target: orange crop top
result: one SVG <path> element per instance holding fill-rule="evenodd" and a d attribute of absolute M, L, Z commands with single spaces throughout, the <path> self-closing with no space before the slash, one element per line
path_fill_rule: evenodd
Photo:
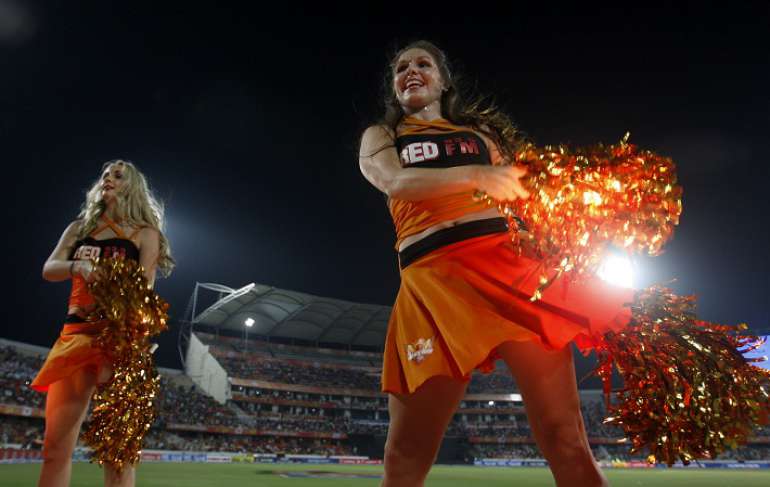
<path fill-rule="evenodd" d="M 484 140 L 475 132 L 468 128 L 456 126 L 443 119 L 428 121 L 408 117 L 403 120 L 397 133 L 396 144 L 402 167 L 431 168 L 446 168 L 467 165 L 489 165 L 494 163 Z M 422 231 L 440 222 L 459 218 L 465 215 L 487 209 L 485 203 L 474 200 L 472 190 L 438 197 L 417 201 L 406 201 L 393 198 L 388 199 L 388 205 L 395 227 L 397 237 L 396 248 L 397 250 L 404 238 Z"/>
<path fill-rule="evenodd" d="M 120 227 L 107 217 L 103 215 L 104 224 L 93 231 L 89 236 L 77 241 L 70 256 L 70 260 L 90 260 L 100 257 L 108 258 L 117 256 L 138 261 L 140 253 L 138 248 L 133 239 L 142 228 L 137 229 L 129 236 L 125 236 Z M 90 293 L 85 279 L 80 274 L 72 275 L 72 287 L 69 299 L 69 307 L 79 307 L 83 309 L 89 309 L 94 303 L 93 297 Z M 104 239 L 96 239 L 92 237 L 108 227 L 112 228 L 117 236 L 112 238 Z"/>

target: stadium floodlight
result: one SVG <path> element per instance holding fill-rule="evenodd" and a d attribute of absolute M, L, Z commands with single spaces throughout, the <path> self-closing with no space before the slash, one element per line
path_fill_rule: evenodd
<path fill-rule="evenodd" d="M 253 326 L 255 322 L 255 321 L 253 318 L 249 317 L 244 321 L 244 325 L 249 328 Z"/>
<path fill-rule="evenodd" d="M 629 288 L 633 287 L 633 268 L 632 263 L 629 257 L 624 255 L 620 255 L 616 253 L 610 253 L 605 257 L 600 266 L 597 275 L 602 279 L 608 283 L 622 287 Z"/>

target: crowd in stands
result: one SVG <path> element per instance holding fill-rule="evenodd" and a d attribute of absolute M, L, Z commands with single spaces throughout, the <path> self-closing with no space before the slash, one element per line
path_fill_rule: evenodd
<path fill-rule="evenodd" d="M 328 367 L 319 364 L 315 366 L 311 364 L 305 365 L 298 365 L 272 360 L 247 360 L 225 357 L 218 357 L 219 361 L 231 377 L 261 380 L 280 383 L 321 387 L 331 387 L 370 390 L 379 390 L 380 384 L 380 376 L 362 369 L 352 369 Z"/>
<path fill-rule="evenodd" d="M 310 362 L 306 364 L 283 362 L 275 360 L 254 358 L 249 360 L 233 357 L 219 356 L 217 359 L 227 372 L 229 376 L 242 379 L 252 379 L 278 383 L 366 390 L 375 391 L 380 391 L 380 374 L 364 369 L 338 368 L 321 363 L 314 363 Z M 516 392 L 516 384 L 510 376 L 499 373 L 474 374 L 468 388 L 468 393 L 509 393 Z"/>
<path fill-rule="evenodd" d="M 151 431 L 146 448 L 179 449 L 193 451 L 240 451 L 258 453 L 350 454 L 348 443 L 342 440 L 291 437 L 285 433 L 331 433 L 386 435 L 388 426 L 387 397 L 345 396 L 331 391 L 327 394 L 285 391 L 262 388 L 239 387 L 232 390 L 237 399 L 221 405 L 187 380 L 188 386 L 164 377 L 161 383 L 159 418 Z M 474 455 L 519 458 L 540 457 L 537 449 L 532 444 L 504 443 L 532 437 L 526 415 L 509 410 L 522 405 L 508 401 L 465 400 L 460 405 L 461 409 L 489 409 L 480 414 L 466 412 L 456 415 L 447 432 L 447 436 L 494 438 L 496 443 L 473 445 Z M 261 378 L 269 377 L 275 382 L 316 386 L 379 390 L 379 379 L 364 370 L 308 366 L 272 360 L 255 360 L 251 362 L 232 359 L 225 367 L 259 372 Z M 45 395 L 30 390 L 28 384 L 37 372 L 45 357 L 25 354 L 9 346 L 0 346 L 0 404 L 44 408 Z M 0 442 L 28 448 L 38 448 L 42 437 L 44 422 L 41 418 L 2 416 L 0 423 Z M 583 401 L 583 417 L 590 438 L 621 438 L 622 430 L 604 424 L 605 408 L 600 396 L 585 396 L 597 398 Z M 280 435 L 260 436 L 207 432 L 191 432 L 169 427 L 173 424 L 236 428 L 284 433 Z M 756 445 L 725 453 L 721 457 L 750 460 L 770 458 L 770 446 Z M 599 459 L 627 459 L 631 457 L 626 445 L 599 445 L 594 448 Z M 503 375 L 477 376 L 491 387 L 506 387 Z M 304 402 L 304 404 L 263 404 L 247 400 L 258 397 Z M 770 427 L 765 427 L 754 435 L 770 437 Z"/>
<path fill-rule="evenodd" d="M 520 459 L 528 459 L 543 458 L 536 445 L 522 444 L 473 444 L 471 447 L 471 453 L 474 458 Z"/>
<path fill-rule="evenodd" d="M 514 380 L 512 379 L 511 375 L 496 371 L 488 374 L 475 373 L 465 392 L 469 393 L 513 393 L 518 390 Z"/>
<path fill-rule="evenodd" d="M 34 418 L 10 416 L 2 416 L 0 422 L 0 445 L 12 444 L 24 449 L 40 449 L 42 445 L 43 420 L 39 418 Z"/>
<path fill-rule="evenodd" d="M 24 354 L 18 351 L 13 347 L 0 345 L 0 403 L 11 404 L 40 408 L 44 407 L 45 396 L 29 388 L 28 384 L 34 377 L 42 365 L 44 357 Z"/>
<path fill-rule="evenodd" d="M 334 349 L 303 346 L 263 341 L 258 339 L 251 339 L 247 340 L 223 335 L 217 336 L 209 333 L 195 332 L 196 336 L 205 344 L 217 351 L 226 353 L 230 352 L 247 353 L 253 356 L 271 357 L 285 359 L 300 358 L 305 360 L 310 359 L 314 361 L 343 363 L 377 367 L 382 367 L 382 354 L 374 352 L 350 351 L 342 349 Z"/>
<path fill-rule="evenodd" d="M 174 384 L 162 377 L 161 382 L 160 405 L 159 424 L 164 425 L 171 423 L 216 426 L 242 426 L 235 412 L 226 405 L 222 405 L 212 398 L 197 390 L 195 386 L 185 386 Z"/>
<path fill-rule="evenodd" d="M 337 394 L 322 394 L 276 390 L 239 386 L 233 388 L 233 396 L 237 395 L 244 396 L 248 398 L 270 398 L 293 401 L 302 401 L 327 405 L 334 405 L 346 408 L 364 409 L 368 410 L 387 409 L 387 397 L 372 397 L 344 396 Z"/>
<path fill-rule="evenodd" d="M 608 425 L 603 422 L 607 414 L 603 401 L 598 400 L 592 401 L 583 401 L 581 406 L 585 427 L 591 437 L 621 438 L 623 435 L 622 429 L 613 425 Z"/>
<path fill-rule="evenodd" d="M 329 456 L 336 455 L 355 455 L 355 450 L 341 440 L 271 436 L 254 436 L 189 432 L 171 432 L 160 430 L 152 430 L 145 438 L 145 449 L 171 450 L 205 452 L 223 452 L 277 454 L 308 454 Z"/>

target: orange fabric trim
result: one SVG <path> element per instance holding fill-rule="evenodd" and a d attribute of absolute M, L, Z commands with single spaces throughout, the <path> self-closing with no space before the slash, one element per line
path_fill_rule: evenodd
<path fill-rule="evenodd" d="M 443 133 L 457 131 L 469 131 L 471 129 L 455 125 L 444 119 L 438 119 L 430 121 L 423 120 L 412 117 L 407 117 L 402 121 L 400 130 L 398 132 L 399 135 L 425 134 L 430 133 Z"/>
<path fill-rule="evenodd" d="M 98 234 L 110 226 L 108 224 L 104 224 L 98 227 L 88 235 L 94 238 L 94 236 Z"/>
<path fill-rule="evenodd" d="M 124 233 L 120 227 L 112 220 L 107 216 L 104 214 L 100 215 L 104 221 L 115 233 L 118 238 L 122 238 L 124 239 L 126 238 Z"/>

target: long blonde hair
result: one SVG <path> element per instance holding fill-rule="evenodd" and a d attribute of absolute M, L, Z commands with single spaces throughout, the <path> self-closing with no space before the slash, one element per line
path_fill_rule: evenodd
<path fill-rule="evenodd" d="M 160 240 L 160 248 L 157 265 L 163 276 L 168 276 L 176 263 L 171 255 L 170 245 L 163 232 L 164 220 L 164 206 L 152 193 L 145 177 L 133 163 L 126 160 L 116 159 L 104 163 L 100 176 L 87 192 L 85 201 L 78 216 L 83 222 L 79 234 L 79 238 L 84 238 L 97 228 L 99 219 L 106 209 L 106 204 L 102 197 L 102 175 L 107 168 L 114 164 L 120 165 L 123 169 L 124 184 L 121 191 L 116 196 L 116 216 L 121 221 L 137 227 L 148 227 L 158 231 Z"/>

